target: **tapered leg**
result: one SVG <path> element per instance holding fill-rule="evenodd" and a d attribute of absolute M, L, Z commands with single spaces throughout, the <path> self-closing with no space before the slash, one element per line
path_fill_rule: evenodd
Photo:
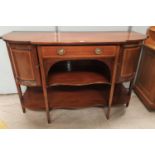
<path fill-rule="evenodd" d="M 114 94 L 115 84 L 116 78 L 117 68 L 118 56 L 119 52 L 119 48 L 118 47 L 116 54 L 113 66 L 112 76 L 111 85 L 110 91 L 108 104 L 108 108 L 107 115 L 106 116 L 108 120 L 110 117 L 111 108 Z"/>
<path fill-rule="evenodd" d="M 40 68 L 41 72 L 42 81 L 42 85 L 44 98 L 46 110 L 46 114 L 48 123 L 51 123 L 50 112 L 49 106 L 48 95 L 47 90 L 46 77 L 45 73 L 43 60 L 42 55 L 42 51 L 40 47 L 38 47 L 39 55 Z"/>
<path fill-rule="evenodd" d="M 106 117 L 108 120 L 110 117 L 111 107 L 112 106 L 108 105 L 108 109 Z"/>
<path fill-rule="evenodd" d="M 111 118 L 110 117 L 111 107 L 113 99 L 114 90 L 115 86 L 113 83 L 110 90 L 109 100 L 108 105 L 107 117 L 106 115 L 107 119 Z"/>
<path fill-rule="evenodd" d="M 23 100 L 22 91 L 20 86 L 21 85 L 16 82 L 16 85 L 18 93 L 20 100 L 21 105 L 23 113 L 26 113 L 26 110 L 24 105 L 23 104 Z"/>
<path fill-rule="evenodd" d="M 45 103 L 46 111 L 47 119 L 48 123 L 51 123 L 50 115 L 50 111 L 48 101 L 47 89 L 44 85 L 43 87 L 43 90 Z"/>
<path fill-rule="evenodd" d="M 128 94 L 131 98 L 132 89 L 133 89 L 134 80 L 132 80 L 131 82 L 130 80 L 129 92 L 128 90 Z M 126 103 L 126 107 L 130 106 L 129 105 L 130 100 Z"/>

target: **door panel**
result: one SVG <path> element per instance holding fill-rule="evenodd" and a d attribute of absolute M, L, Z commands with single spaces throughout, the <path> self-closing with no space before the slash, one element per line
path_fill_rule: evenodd
<path fill-rule="evenodd" d="M 140 47 L 135 47 L 137 48 L 130 48 L 124 49 L 123 58 L 122 66 L 121 71 L 121 77 L 127 77 L 134 76 L 137 68 L 138 61 L 140 54 Z"/>
<path fill-rule="evenodd" d="M 141 49 L 141 47 L 139 46 L 137 47 L 123 48 L 120 54 L 121 56 L 120 55 L 120 60 L 118 68 L 119 68 L 118 71 L 118 81 L 120 82 L 125 81 L 129 81 L 134 78 L 136 73 L 137 67 L 139 60 Z"/>
<path fill-rule="evenodd" d="M 26 51 L 25 49 L 25 51 L 17 50 L 12 50 L 12 53 L 15 67 L 16 73 L 17 78 L 23 80 L 35 80 L 33 68 L 33 65 L 31 56 L 30 51 Z"/>
<path fill-rule="evenodd" d="M 26 85 L 39 85 L 41 84 L 40 77 L 39 66 L 37 57 L 37 53 L 36 48 L 29 45 L 17 45 L 14 44 L 10 45 L 11 50 L 11 54 L 13 62 L 15 73 L 17 79 L 21 84 Z"/>

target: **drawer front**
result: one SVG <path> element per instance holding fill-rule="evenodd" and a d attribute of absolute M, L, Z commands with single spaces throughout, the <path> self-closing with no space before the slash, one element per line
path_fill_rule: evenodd
<path fill-rule="evenodd" d="M 42 57 L 45 58 L 55 57 L 59 58 L 64 57 L 95 57 L 93 56 L 98 57 L 114 57 L 116 53 L 117 49 L 117 46 L 55 46 L 51 47 L 47 46 L 43 46 L 42 49 Z"/>

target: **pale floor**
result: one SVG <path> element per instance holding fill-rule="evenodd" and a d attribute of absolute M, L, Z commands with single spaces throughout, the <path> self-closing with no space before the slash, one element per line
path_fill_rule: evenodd
<path fill-rule="evenodd" d="M 78 128 L 96 128 L 100 129 L 125 128 L 155 128 L 155 112 L 149 112 L 140 101 L 135 94 L 132 94 L 132 96 L 130 104 L 128 108 L 124 106 L 114 107 L 112 109 L 111 116 L 110 120 L 106 120 L 105 113 L 105 109 L 99 108 L 89 108 L 74 110 L 55 110 L 51 111 L 52 124 L 48 124 L 47 125 L 45 112 L 38 112 L 27 110 L 26 114 L 22 113 L 18 97 L 15 93 L 14 95 L 0 95 L 0 121 L 4 122 L 7 126 L 9 128 L 48 128 L 46 129 L 55 128 L 73 128 L 71 129 Z"/>

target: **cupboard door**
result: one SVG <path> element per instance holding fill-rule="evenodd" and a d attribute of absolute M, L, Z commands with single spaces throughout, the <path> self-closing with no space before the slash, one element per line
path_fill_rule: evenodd
<path fill-rule="evenodd" d="M 39 85 L 41 84 L 40 80 L 39 65 L 38 61 L 36 48 L 30 45 L 18 45 L 12 44 L 11 46 L 10 44 L 11 51 L 11 55 L 13 62 L 16 78 L 19 83 L 24 85 L 33 86 Z"/>
<path fill-rule="evenodd" d="M 124 48 L 122 52 L 122 57 L 120 71 L 120 81 L 127 81 L 133 79 L 136 73 L 137 67 L 139 60 L 141 49 L 141 47 L 132 47 L 130 48 Z"/>

